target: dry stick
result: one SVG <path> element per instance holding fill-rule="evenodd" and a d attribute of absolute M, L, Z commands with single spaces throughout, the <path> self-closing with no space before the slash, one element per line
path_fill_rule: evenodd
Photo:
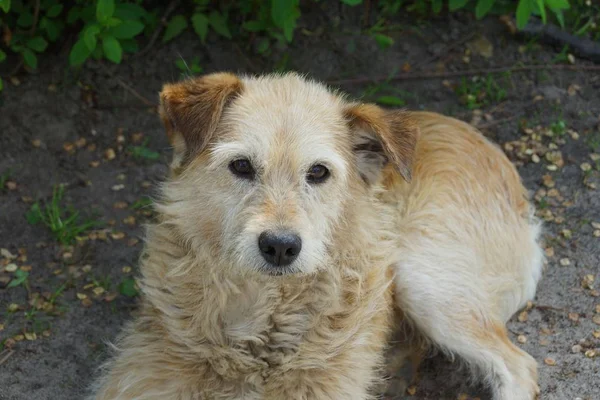
<path fill-rule="evenodd" d="M 99 64 L 104 71 L 111 77 L 116 80 L 119 85 L 134 96 L 145 104 L 150 107 L 157 107 L 158 104 L 146 98 L 133 88 L 124 82 L 120 77 L 116 76 L 105 66 L 103 64 Z"/>
<path fill-rule="evenodd" d="M 171 13 L 179 6 L 180 0 L 172 0 L 169 4 L 162 17 L 160 21 L 161 23 L 154 32 L 150 40 L 146 46 L 139 52 L 131 57 L 134 58 L 139 57 L 145 54 L 151 50 L 163 29 L 163 28 L 167 23 L 167 21 Z"/>
<path fill-rule="evenodd" d="M 391 77 L 387 76 L 371 78 L 365 77 L 349 79 L 333 80 L 327 82 L 328 84 L 333 85 L 358 84 L 387 81 L 434 79 L 440 79 L 458 77 L 464 77 L 468 76 L 507 72 L 522 72 L 542 70 L 559 70 L 582 71 L 600 71 L 600 65 L 585 65 L 581 66 L 575 65 L 534 65 L 512 66 L 489 68 L 473 69 L 460 71 L 440 72 L 406 73 L 401 73 Z"/>
<path fill-rule="evenodd" d="M 7 354 L 3 357 L 0 360 L 0 365 L 1 365 L 7 361 L 14 353 L 14 351 L 12 350 L 8 350 Z"/>
<path fill-rule="evenodd" d="M 33 20 L 32 26 L 29 33 L 32 37 L 35 33 L 37 28 L 37 24 L 39 19 L 40 3 L 40 0 L 36 0 L 34 9 Z"/>

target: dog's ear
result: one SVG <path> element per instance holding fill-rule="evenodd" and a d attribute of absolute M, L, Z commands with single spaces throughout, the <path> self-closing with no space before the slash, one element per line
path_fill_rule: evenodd
<path fill-rule="evenodd" d="M 173 168 L 179 167 L 189 161 L 193 155 L 198 154 L 204 150 L 211 139 L 221 118 L 223 110 L 229 101 L 242 90 L 242 81 L 232 73 L 214 73 L 205 76 L 176 83 L 164 85 L 160 95 L 160 115 L 166 129 L 169 140 L 174 149 Z"/>
<path fill-rule="evenodd" d="M 352 132 L 354 150 L 357 160 L 359 171 L 365 182 L 372 183 L 378 180 L 382 169 L 387 163 L 391 163 L 406 181 L 410 183 L 412 172 L 412 166 L 419 130 L 415 122 L 411 120 L 409 112 L 397 110 L 389 111 L 372 104 L 352 104 L 347 107 L 345 113 Z"/>

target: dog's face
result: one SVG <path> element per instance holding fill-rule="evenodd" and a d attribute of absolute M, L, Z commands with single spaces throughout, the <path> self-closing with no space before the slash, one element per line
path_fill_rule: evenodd
<path fill-rule="evenodd" d="M 201 251 L 208 251 L 217 264 L 275 275 L 294 273 L 311 273 L 325 266 L 334 233 L 344 225 L 349 207 L 364 206 L 386 163 L 392 162 L 407 180 L 410 176 L 410 166 L 417 133 L 407 121 L 406 114 L 386 112 L 376 106 L 350 103 L 318 84 L 293 75 L 241 79 L 231 74 L 212 74 L 198 79 L 165 86 L 161 95 L 162 117 L 175 150 L 172 181 L 167 186 L 167 196 L 176 206 L 182 235 Z"/>

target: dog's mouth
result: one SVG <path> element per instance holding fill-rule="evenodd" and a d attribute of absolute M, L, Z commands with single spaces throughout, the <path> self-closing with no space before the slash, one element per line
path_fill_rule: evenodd
<path fill-rule="evenodd" d="M 297 275 L 302 272 L 297 268 L 289 266 L 282 267 L 282 266 L 277 267 L 275 266 L 266 266 L 266 265 L 259 268 L 260 272 L 267 275 L 277 277 L 281 277 L 291 275 Z"/>

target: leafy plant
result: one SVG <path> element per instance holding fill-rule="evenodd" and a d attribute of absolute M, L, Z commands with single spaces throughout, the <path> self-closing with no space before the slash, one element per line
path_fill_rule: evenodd
<path fill-rule="evenodd" d="M 149 14 L 144 8 L 137 4 L 118 2 L 116 5 L 114 0 L 97 0 L 96 5 L 83 5 L 72 7 L 68 14 L 67 20 L 69 24 L 74 24 L 80 21 L 84 24 L 77 39 L 70 52 L 69 61 L 72 66 L 82 65 L 89 58 L 100 59 L 105 58 L 118 64 L 122 61 L 123 52 L 133 53 L 138 51 L 138 45 L 134 38 L 143 32 L 149 20 Z"/>
<path fill-rule="evenodd" d="M 152 161 L 160 159 L 160 154 L 158 152 L 154 151 L 147 147 L 147 144 L 149 140 L 147 137 L 140 146 L 130 146 L 130 150 L 133 157 L 138 160 L 150 160 Z"/>
<path fill-rule="evenodd" d="M 119 291 L 119 292 L 127 297 L 136 297 L 139 293 L 136 282 L 134 278 L 126 278 L 122 280 L 118 287 Z"/>
<path fill-rule="evenodd" d="M 5 188 L 6 183 L 10 177 L 11 171 L 12 170 L 8 169 L 1 174 L 0 175 L 0 191 L 3 191 Z"/>
<path fill-rule="evenodd" d="M 17 269 L 14 273 L 15 277 L 9 282 L 7 286 L 8 288 L 17 287 L 21 285 L 22 285 L 27 288 L 28 292 L 29 290 L 29 286 L 28 282 L 29 272 L 21 270 L 22 269 Z"/>
<path fill-rule="evenodd" d="M 42 205 L 38 202 L 34 203 L 31 208 L 26 214 L 26 218 L 29 223 L 33 225 L 40 223 L 44 224 L 61 244 L 72 244 L 78 236 L 87 230 L 98 225 L 98 221 L 89 220 L 80 223 L 80 213 L 71 207 L 67 208 L 61 205 L 64 193 L 64 186 L 59 185 L 54 187 L 52 198 L 49 204 Z"/>
<path fill-rule="evenodd" d="M 505 89 L 500 85 L 492 75 L 488 75 L 485 79 L 479 77 L 475 77 L 469 80 L 465 78 L 462 79 L 460 85 L 456 88 L 456 92 L 462 102 L 470 109 L 474 109 L 483 107 L 492 103 L 497 103 L 505 99 L 507 94 Z"/>
<path fill-rule="evenodd" d="M 185 59 L 181 58 L 177 59 L 175 63 L 176 67 L 181 71 L 181 76 L 191 76 L 196 75 L 202 73 L 203 69 L 199 64 L 200 59 L 197 55 L 196 57 L 192 58 L 188 64 Z"/>

